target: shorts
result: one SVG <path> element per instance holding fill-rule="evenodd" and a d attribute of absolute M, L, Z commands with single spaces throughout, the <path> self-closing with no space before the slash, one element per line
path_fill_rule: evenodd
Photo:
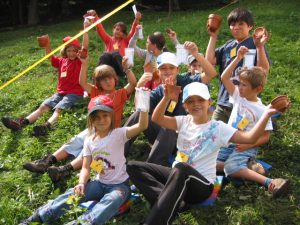
<path fill-rule="evenodd" d="M 247 168 L 247 165 L 249 158 L 256 157 L 258 148 L 252 148 L 242 152 L 239 152 L 235 150 L 235 145 L 231 144 L 226 148 L 222 147 L 219 152 L 217 159 L 217 161 L 221 162 L 225 162 L 224 167 L 224 171 L 226 176 L 237 172 L 241 170 L 242 169 Z"/>
<path fill-rule="evenodd" d="M 61 94 L 56 93 L 49 98 L 45 100 L 42 104 L 48 105 L 51 108 L 55 110 L 56 109 L 61 109 L 63 110 L 71 108 L 76 102 L 84 98 L 82 96 L 74 94 L 61 95 Z"/>
<path fill-rule="evenodd" d="M 83 149 L 84 143 L 84 141 L 88 134 L 88 129 L 85 129 L 85 130 L 81 132 L 75 136 L 67 143 L 62 146 L 62 147 L 67 153 L 76 157 L 80 155 Z"/>
<path fill-rule="evenodd" d="M 225 122 L 223 123 L 227 123 L 231 114 L 232 109 L 231 108 L 219 105 L 217 105 L 216 108 L 213 113 L 213 119 L 219 121 L 219 120 Z"/>

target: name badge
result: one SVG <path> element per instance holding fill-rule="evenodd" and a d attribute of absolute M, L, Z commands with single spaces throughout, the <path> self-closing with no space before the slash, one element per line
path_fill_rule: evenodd
<path fill-rule="evenodd" d="M 178 150 L 177 154 L 176 159 L 175 157 L 176 161 L 181 162 L 187 162 L 189 158 L 190 157 L 186 154 L 182 152 L 179 152 Z"/>
<path fill-rule="evenodd" d="M 66 77 L 67 75 L 67 71 L 63 71 L 65 72 L 61 72 L 61 77 Z"/>
<path fill-rule="evenodd" d="M 243 118 L 238 124 L 238 129 L 243 130 L 246 128 L 249 123 L 249 120 L 247 118 Z"/>
<path fill-rule="evenodd" d="M 174 110 L 177 104 L 178 103 L 172 100 L 169 105 L 167 109 L 168 112 L 172 113 Z"/>
<path fill-rule="evenodd" d="M 113 44 L 113 48 L 114 50 L 118 50 L 118 43 L 114 43 L 116 44 Z"/>
<path fill-rule="evenodd" d="M 232 49 L 231 48 L 230 54 L 230 58 L 232 58 L 236 56 L 236 47 Z"/>

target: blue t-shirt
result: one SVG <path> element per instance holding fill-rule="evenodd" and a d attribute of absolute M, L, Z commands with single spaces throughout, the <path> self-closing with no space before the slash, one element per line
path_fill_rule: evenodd
<path fill-rule="evenodd" d="M 216 60 L 216 64 L 218 65 L 219 69 L 219 87 L 218 100 L 217 104 L 223 106 L 230 107 L 231 109 L 233 104 L 229 103 L 229 95 L 226 89 L 221 80 L 221 75 L 226 68 L 233 60 L 236 57 L 238 49 L 241 47 L 239 46 L 244 46 L 248 48 L 248 49 L 252 49 L 256 50 L 256 47 L 253 41 L 253 37 L 250 37 L 239 43 L 238 42 L 237 40 L 230 40 L 220 47 L 215 50 Z M 241 68 L 242 68 L 243 64 L 243 60 L 241 60 L 235 69 L 232 75 L 232 79 L 234 84 L 238 84 L 238 73 Z M 257 55 L 255 52 L 255 56 L 254 65 L 257 65 Z M 270 61 L 269 56 L 267 50 L 265 49 L 268 60 L 270 64 Z"/>
<path fill-rule="evenodd" d="M 153 112 L 154 108 L 156 107 L 163 97 L 164 95 L 163 85 L 162 84 L 152 90 L 150 97 L 150 112 Z M 202 82 L 201 79 L 201 75 L 189 76 L 188 75 L 184 76 L 177 75 L 177 81 L 176 85 L 179 86 L 181 86 L 181 90 L 183 90 L 184 87 L 190 83 L 195 82 Z M 184 108 L 183 109 L 182 98 L 182 92 L 181 92 L 178 98 L 178 101 L 173 111 L 174 112 L 169 112 L 167 109 L 165 115 L 172 116 L 182 115 L 186 115 L 186 112 Z"/>

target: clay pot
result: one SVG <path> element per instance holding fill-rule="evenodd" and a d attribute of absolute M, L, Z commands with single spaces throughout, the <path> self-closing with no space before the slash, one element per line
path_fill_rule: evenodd
<path fill-rule="evenodd" d="M 44 48 L 45 47 L 49 44 L 49 38 L 48 34 L 44 35 L 43 35 L 39 37 L 37 37 L 37 39 L 39 46 Z"/>
<path fill-rule="evenodd" d="M 253 37 L 260 38 L 264 35 L 266 31 L 264 27 L 258 27 L 254 30 L 253 35 Z"/>
<path fill-rule="evenodd" d="M 177 86 L 168 84 L 166 84 L 166 88 L 168 93 L 172 93 L 171 96 L 171 100 L 173 100 L 177 102 L 178 102 L 178 97 L 181 92 L 181 86 Z"/>
<path fill-rule="evenodd" d="M 85 59 L 86 58 L 88 53 L 87 49 L 83 48 L 79 51 L 79 57 Z"/>
<path fill-rule="evenodd" d="M 290 102 L 287 96 L 285 95 L 282 95 L 278 96 L 271 101 L 271 103 L 272 107 L 281 112 L 283 112 L 289 107 L 290 103 Z"/>
<path fill-rule="evenodd" d="M 220 15 L 214 14 L 210 14 L 208 18 L 207 25 L 207 30 L 211 32 L 214 32 L 218 30 L 222 22 L 222 17 Z"/>

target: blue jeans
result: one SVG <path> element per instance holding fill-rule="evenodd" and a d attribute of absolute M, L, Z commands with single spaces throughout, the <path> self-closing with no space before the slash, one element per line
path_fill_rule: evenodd
<path fill-rule="evenodd" d="M 84 141 L 88 134 L 88 129 L 85 129 L 85 130 L 81 132 L 72 138 L 70 141 L 63 145 L 63 149 L 69 154 L 73 155 L 75 157 L 79 156 L 82 152 L 84 144 Z"/>
<path fill-rule="evenodd" d="M 236 151 L 235 149 L 235 145 L 231 144 L 226 148 L 222 147 L 219 152 L 217 159 L 217 161 L 224 162 L 224 171 L 226 176 L 230 175 L 239 171 L 242 169 L 247 168 L 247 165 L 249 158 L 256 157 L 258 148 L 251 148 L 241 152 Z"/>
<path fill-rule="evenodd" d="M 77 218 L 78 222 L 80 220 L 81 224 L 96 224 L 98 225 L 103 224 L 107 221 L 112 217 L 117 214 L 119 208 L 128 198 L 130 194 L 130 188 L 127 180 L 120 184 L 104 184 L 96 180 L 93 181 L 91 181 L 86 185 L 85 194 L 81 199 L 79 203 L 90 201 L 97 201 L 98 203 L 91 209 L 85 212 L 84 214 Z M 70 210 L 70 206 L 66 202 L 66 201 L 70 195 L 74 195 L 74 189 L 72 188 L 67 191 L 52 201 L 43 206 L 38 209 L 38 213 L 40 217 L 43 222 L 49 222 L 54 220 L 60 217 L 66 213 L 66 210 Z M 81 221 L 86 221 L 84 223 Z"/>
<path fill-rule="evenodd" d="M 55 110 L 55 109 L 59 109 L 64 110 L 69 109 L 78 101 L 84 98 L 82 96 L 74 94 L 61 95 L 61 94 L 56 93 L 49 98 L 45 100 L 42 104 L 47 105 L 51 108 Z"/>

